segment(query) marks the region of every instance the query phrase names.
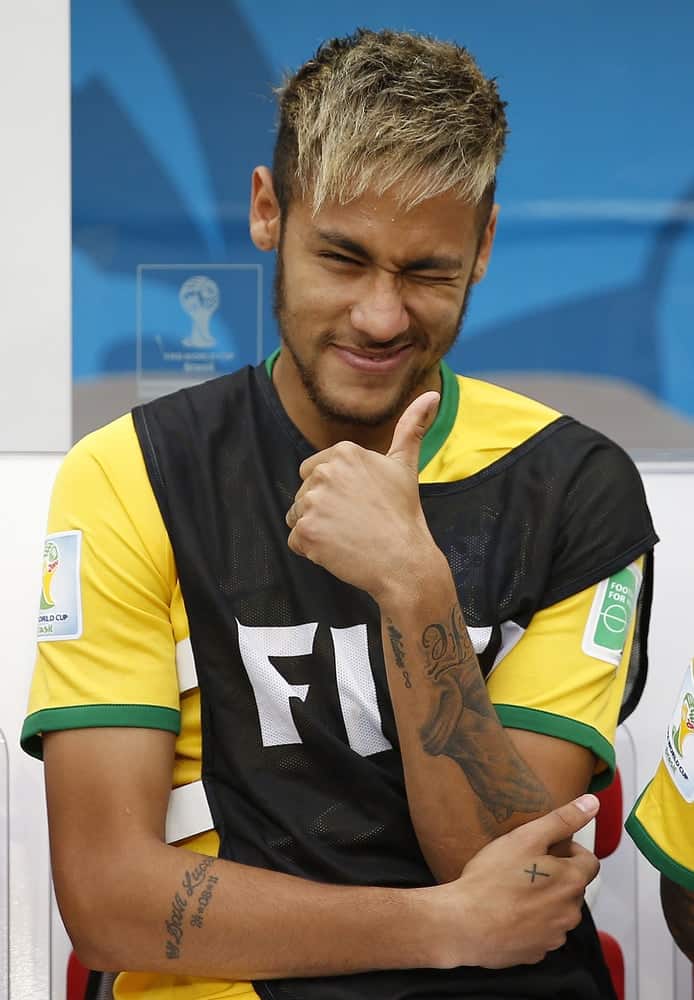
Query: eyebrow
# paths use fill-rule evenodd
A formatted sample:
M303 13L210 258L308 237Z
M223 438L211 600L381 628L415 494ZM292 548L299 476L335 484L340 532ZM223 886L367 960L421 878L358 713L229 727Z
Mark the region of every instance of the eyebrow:
M458 271L463 267L463 261L459 257L447 255L429 255L406 262L401 266L400 270L417 271L431 270L442 271ZM339 231L316 229L317 236L322 240L340 248L365 261L372 262L373 258L367 249L359 243L346 236Z

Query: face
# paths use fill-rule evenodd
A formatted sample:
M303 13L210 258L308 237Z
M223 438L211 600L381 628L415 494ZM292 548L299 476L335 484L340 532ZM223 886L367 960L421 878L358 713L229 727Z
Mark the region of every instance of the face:
M496 212L482 235L476 209L447 193L405 211L397 205L397 190L380 197L368 194L343 206L329 202L314 216L309 202L294 201L274 236L279 251L274 302L284 347L273 376L285 407L306 434L306 424L313 421L361 428L389 426L415 396L427 389L440 387L438 363L457 337L472 283L482 277L491 251Z

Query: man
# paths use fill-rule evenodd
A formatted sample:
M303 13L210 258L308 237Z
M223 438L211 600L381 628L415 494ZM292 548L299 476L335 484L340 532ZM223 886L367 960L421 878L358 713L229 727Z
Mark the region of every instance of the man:
M676 943L689 959L694 963L694 660L686 670L679 698L666 733L663 756L655 775L633 808L626 824L627 830L643 854L660 872L661 901L668 926Z
M44 632L23 740L31 753L43 740L55 884L66 924L83 959L96 968L144 970L119 977L122 996L310 998L395 997L612 997L590 916L579 913L583 888L596 869L577 847L548 848L570 837L586 818L570 800L609 778L643 575L655 537L635 467L609 440L538 403L452 373L441 360L456 338L471 286L485 275L495 234L494 178L507 127L497 90L462 48L409 34L360 32L327 44L285 84L273 169L258 167L253 174L250 225L256 247L278 253L276 295L282 349L260 366L144 406L80 443L67 459L53 493L49 542L74 553L58 643Z

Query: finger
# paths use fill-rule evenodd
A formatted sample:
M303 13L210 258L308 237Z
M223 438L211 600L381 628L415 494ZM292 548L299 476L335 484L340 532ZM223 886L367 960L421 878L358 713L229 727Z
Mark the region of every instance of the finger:
M600 804L596 796L587 794L553 810L549 813L518 828L516 832L536 848L546 852L549 847L570 837L588 823L598 812Z
M297 555L307 558L306 554L301 545L296 531L292 529L288 537L287 543L290 550Z
M600 862L594 854L582 846L577 843L573 842L570 848L570 857L569 861L581 870L586 885L593 881L599 872L600 868Z
M290 530L294 529L300 517L300 512L297 505L296 499L287 512L285 518L286 523Z
M321 464L329 461L334 457L337 450L345 447L345 442L339 442L339 443L321 451L316 453L303 461L299 468L299 474L302 480L306 480L317 466Z
M396 459L418 474L419 456L422 439L433 422L437 412L440 396L438 392L430 391L424 393L413 400L398 420L387 456Z

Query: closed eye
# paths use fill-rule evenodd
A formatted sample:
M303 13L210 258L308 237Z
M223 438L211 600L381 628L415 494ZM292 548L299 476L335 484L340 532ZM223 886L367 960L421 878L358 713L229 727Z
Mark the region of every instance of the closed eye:
M323 251L319 253L319 257L337 262L342 264L346 264L358 266L362 266L362 262L354 258L334 252Z
M405 276L408 280L412 280L429 284L450 284L456 282L460 276L456 274L450 275L433 274L425 272L416 272L406 271Z

